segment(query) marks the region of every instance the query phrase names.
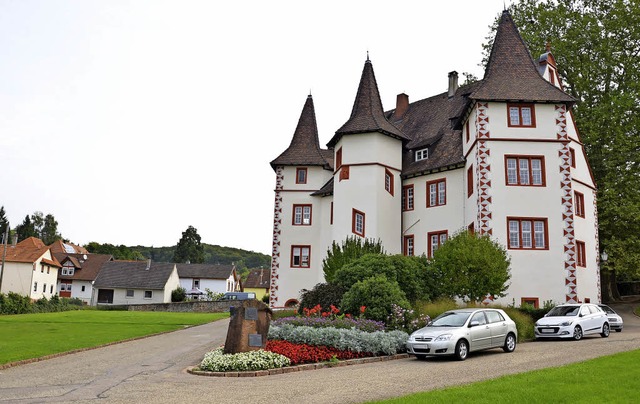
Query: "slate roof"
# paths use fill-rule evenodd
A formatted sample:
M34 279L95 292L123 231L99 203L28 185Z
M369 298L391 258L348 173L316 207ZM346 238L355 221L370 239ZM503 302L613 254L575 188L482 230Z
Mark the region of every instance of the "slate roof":
M243 288L261 288L265 289L270 287L270 281L269 283L270 277L269 270L263 269L255 269L250 271L245 282L243 284Z
M334 136L327 145L330 148L334 146L340 138L344 135L373 132L379 132L392 137L403 140L409 138L404 134L385 117L377 84L371 61L367 58L363 70L350 118L341 128L337 130Z
M176 264L178 272L178 276L181 278L216 279L228 279L233 273L235 266L231 265L205 264Z
M520 101L551 103L555 102L573 104L576 100L540 76L538 68L538 64L534 61L515 24L509 12L504 10L499 23L484 77L481 85L469 97L475 100Z
M150 268L146 270L148 264L147 261L109 261L104 263L95 281L94 286L98 288L119 288L140 289L163 290L176 264L172 263L151 263Z
M273 169L277 166L290 165L313 166L321 166L328 169L332 166L333 154L330 150L322 149L319 144L317 126L313 101L312 96L309 95L304 105L295 131L291 142L288 148L270 163Z
M59 252L53 254L60 263L62 265L69 260L74 266L75 270L73 276L62 276L59 271L58 279L79 280L91 281L95 280L103 265L109 261L113 261L113 256L106 254L68 254Z

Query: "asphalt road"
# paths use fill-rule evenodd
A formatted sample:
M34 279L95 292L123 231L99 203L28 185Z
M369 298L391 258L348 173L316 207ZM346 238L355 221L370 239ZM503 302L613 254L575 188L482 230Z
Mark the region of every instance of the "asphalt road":
M610 337L590 336L580 341L544 341L519 344L512 355L495 350L472 354L464 363L436 357L421 362L413 358L252 378L226 378L195 376L187 373L186 369L197 364L208 350L223 344L229 321L221 321L162 335L69 355L21 366L0 370L0 403L84 402L133 403L143 402L158 403L354 403L400 396L412 393L493 378L503 375L556 366L640 348L640 320L631 313L631 305L617 305L626 324L623 333L612 332Z

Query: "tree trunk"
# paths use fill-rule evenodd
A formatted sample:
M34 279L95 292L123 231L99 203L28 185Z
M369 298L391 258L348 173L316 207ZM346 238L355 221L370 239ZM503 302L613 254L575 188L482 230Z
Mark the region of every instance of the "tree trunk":
M601 298L603 302L609 302L619 300L621 299L617 286L615 270L601 270Z

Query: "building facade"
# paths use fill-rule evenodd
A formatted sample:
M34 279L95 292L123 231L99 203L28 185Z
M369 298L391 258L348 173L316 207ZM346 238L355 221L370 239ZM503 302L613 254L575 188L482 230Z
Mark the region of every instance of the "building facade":
M497 300L504 304L530 303L537 307L548 301L559 302L600 301L596 187L571 110L576 100L564 92L550 49L537 60L533 60L508 11L503 11L483 80L459 87L456 71L449 74L447 92L411 103L407 94L398 95L395 109L384 112L371 61L366 60L350 117L323 149L319 144L312 97L307 98L289 148L270 163L276 175L270 298L273 309L297 304L301 291L323 281L322 261L331 244L352 236L380 239L388 254L422 255L429 257L455 232L466 230L488 235L505 246L511 259L511 281L506 296Z

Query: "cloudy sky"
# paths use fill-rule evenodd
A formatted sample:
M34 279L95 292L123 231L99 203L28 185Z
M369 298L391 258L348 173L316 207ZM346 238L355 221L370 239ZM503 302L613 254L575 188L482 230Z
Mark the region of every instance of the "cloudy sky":
M481 78L482 46L491 24L504 7L504 0L394 1L325 1L101 0L0 0L0 206L4 206L12 228L35 211L54 214L61 234L78 245L90 242L153 246L175 245L190 224L198 230L203 242L270 253L275 175L268 163L288 147L308 92L312 92L322 146L349 117L367 51L373 64L384 108L393 109L397 93L406 92L411 102L446 91L448 71L470 72Z

